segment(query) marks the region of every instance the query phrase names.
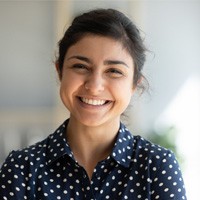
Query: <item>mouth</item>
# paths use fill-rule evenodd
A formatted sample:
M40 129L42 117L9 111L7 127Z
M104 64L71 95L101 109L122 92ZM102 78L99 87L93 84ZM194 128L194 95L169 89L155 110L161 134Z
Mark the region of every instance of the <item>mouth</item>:
M98 106L102 106L109 103L110 102L112 101L104 100L91 99L80 97L79 98L80 101L89 105Z

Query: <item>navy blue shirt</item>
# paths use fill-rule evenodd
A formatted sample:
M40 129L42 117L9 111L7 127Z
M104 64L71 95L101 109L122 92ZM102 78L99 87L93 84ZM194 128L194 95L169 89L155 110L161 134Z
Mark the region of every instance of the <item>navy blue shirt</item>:
M56 131L44 140L36 144L25 149L11 152L2 166L0 173L0 199L5 200L55 200L59 199L66 200L104 200L109 199L113 200L128 199L155 200L153 199L167 200L171 199L178 200L186 199L184 184L179 166L172 152L157 145L153 144L139 136L133 136L122 123L120 126L115 144L111 153L106 159L98 163L94 170L91 181L83 167L81 167L75 159L65 136L68 121L65 121Z

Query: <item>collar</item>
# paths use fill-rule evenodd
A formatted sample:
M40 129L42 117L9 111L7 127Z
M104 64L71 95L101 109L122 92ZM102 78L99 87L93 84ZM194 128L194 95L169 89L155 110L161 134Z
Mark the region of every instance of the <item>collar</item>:
M134 144L134 137L129 131L124 124L120 123L120 126L117 137L113 150L111 154L111 157L119 164L127 168L129 167L132 160Z
M66 130L66 128L68 124L69 119L68 119L61 125L60 126L53 134L49 135L48 139L47 152L47 165L49 165L59 159L59 158L67 156L72 158L73 159L74 159L73 154L68 144L65 136ZM110 157L112 157L118 164L123 166L127 168L130 164L132 157L133 151L134 137L122 123L120 123L120 127L118 132L116 141L112 152L111 153Z
M68 144L65 136L66 130L67 125L69 120L65 120L63 124L59 126L55 132L53 134L49 135L48 139L47 154L47 165L49 165L57 160L62 157L65 157L67 154L69 157L73 157L72 151L71 150Z

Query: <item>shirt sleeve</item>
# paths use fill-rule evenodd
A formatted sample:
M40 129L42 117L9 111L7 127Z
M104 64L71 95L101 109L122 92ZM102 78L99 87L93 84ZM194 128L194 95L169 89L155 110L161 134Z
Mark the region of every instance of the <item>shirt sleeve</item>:
M155 172L154 176L152 180L152 184L151 195L152 199L158 199L167 200L171 199L176 200L186 200L186 193L181 171L178 163L174 155L171 151L167 151L169 152L165 153L165 157L161 159L161 161L157 167L153 167L153 171Z
M25 194L26 183L25 176L22 171L23 165L22 163L19 164L14 156L15 151L14 153L14 151L9 154L9 155L2 166L1 170L0 171L0 199L5 200L20 200L27 199L26 195Z

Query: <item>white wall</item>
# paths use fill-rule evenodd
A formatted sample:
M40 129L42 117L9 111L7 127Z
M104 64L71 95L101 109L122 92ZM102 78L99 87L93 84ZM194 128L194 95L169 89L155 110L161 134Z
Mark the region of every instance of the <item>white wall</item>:
M52 62L54 58L53 56L54 52L53 50L54 44L54 2L36 1L0 1L0 67L1 71L0 76L0 91L1 95L0 102L0 109L6 108L33 107L50 107L55 104L54 93L55 87Z
M155 53L155 57L150 55L146 66L148 75L152 89L151 101L148 103L142 106L142 110L144 117L146 129L147 128L151 127L155 120L159 117L169 104L175 98L177 93L188 79L193 76L200 76L200 22L200 1L143 1L143 29L146 34L146 38L149 48Z
M11 150L20 148L44 137L54 128L53 119L53 110L57 102L56 92L56 77L53 63L55 42L55 2L51 1L0 1L0 164Z
M159 129L168 126L173 126L177 129L176 140L177 147L180 154L184 160L182 168L188 195L188 199L199 200L198 188L200 176L199 174L200 156L199 144L200 136L200 47L200 1L147 1L133 2L133 8L137 5L140 20L136 21L141 25L143 30L146 34L146 41L150 49L156 55L150 55L146 64L145 69L152 88L151 93L151 97L146 96L140 102L136 104L138 106L136 116L138 124L131 129L141 131L138 133L146 133L153 128Z

